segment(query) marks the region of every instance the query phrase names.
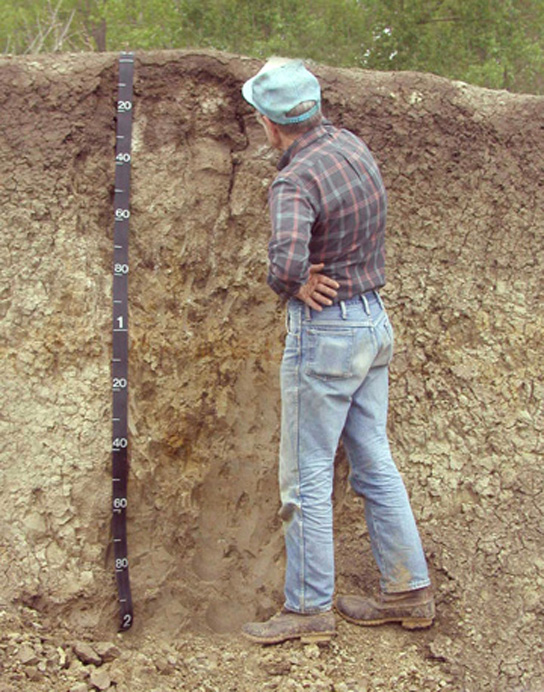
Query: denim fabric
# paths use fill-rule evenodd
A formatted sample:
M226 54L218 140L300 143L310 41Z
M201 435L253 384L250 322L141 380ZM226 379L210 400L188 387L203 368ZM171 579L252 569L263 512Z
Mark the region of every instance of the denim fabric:
M294 612L307 613L324 611L331 607L334 589L334 559L332 513L333 458L342 437L350 465L350 482L356 493L364 497L365 515L374 556L381 574L381 587L384 592L391 593L424 587L430 584L425 557L404 484L391 456L386 430L388 399L388 368L393 352L393 331L379 295L374 291L317 311L312 310L296 299L291 299L288 304L286 344L281 368L282 430L280 449L280 488L287 558L285 586L286 607Z

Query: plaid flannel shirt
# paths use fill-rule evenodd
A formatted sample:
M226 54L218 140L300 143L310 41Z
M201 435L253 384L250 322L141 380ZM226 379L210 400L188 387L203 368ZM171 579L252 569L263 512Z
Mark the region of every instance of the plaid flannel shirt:
M272 225L272 234L269 245L269 266L268 283L275 292L285 298L293 296L308 279L310 264L324 263L323 273L340 283L336 302L385 285L385 255L386 193L378 167L367 146L351 132L335 128L327 120L323 123L297 139L283 155L278 165L280 172L270 187L269 202Z

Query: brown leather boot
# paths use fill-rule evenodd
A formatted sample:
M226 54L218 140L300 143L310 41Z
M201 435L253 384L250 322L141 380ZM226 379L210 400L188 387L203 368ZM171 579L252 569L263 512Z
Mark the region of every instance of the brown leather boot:
M263 644L275 644L291 639L300 639L302 643L328 642L336 633L334 614L332 610L315 614L299 614L284 609L263 623L246 623L242 628L242 634L247 638L255 642Z
M421 589L391 594L381 593L377 599L361 597L354 595L339 596L336 600L335 606L338 613L346 620L359 625L368 626L377 625L394 622L400 622L402 626L408 629L414 629L430 627L435 616L435 607L431 587L426 587Z

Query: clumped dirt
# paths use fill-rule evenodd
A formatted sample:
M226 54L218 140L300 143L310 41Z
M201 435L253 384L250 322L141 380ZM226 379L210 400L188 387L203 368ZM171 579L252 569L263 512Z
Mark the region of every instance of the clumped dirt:
M341 623L335 643L322 649L293 643L265 649L247 643L237 634L242 621L269 616L281 603L283 549L276 482L279 411L278 370L283 338L283 309L265 283L269 231L266 200L276 158L239 90L243 81L260 67L256 61L226 54L176 51L136 55L130 267L130 334L131 475L129 493L129 545L136 620L132 631L119 636L110 541L110 432L111 284L117 55L105 54L0 58L0 244L1 412L0 493L0 692L86 692L97 689L125 692L300 690L339 692L386 691L543 692L543 625L542 312L544 99L483 90L418 73L376 73L314 66L322 84L326 116L364 137L379 161L389 193L388 284L383 294L396 329L396 354L391 375L390 433L394 453L409 488L436 587L438 618L432 630L410 633L395 626L366 630ZM367 591L378 586L360 501L348 490L346 461L340 451L336 467L335 510L338 590Z

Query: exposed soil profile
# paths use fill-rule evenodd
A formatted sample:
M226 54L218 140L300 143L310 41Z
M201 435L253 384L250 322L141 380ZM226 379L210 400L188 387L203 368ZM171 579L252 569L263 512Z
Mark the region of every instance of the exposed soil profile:
M117 603L110 546L111 346L111 290L117 54L88 54L0 58L0 239L1 413L0 494L0 692L84 692L257 691L542 692L544 685L543 414L544 98L491 91L417 73L380 73L312 66L322 83L325 116L363 137L377 158L388 190L387 285L382 292L396 331L396 354L392 366L389 426L393 451L409 490L436 588L437 621L431 630L411 633L395 626L361 629L340 622L335 642L326 649L294 643L263 649L241 640L238 627L246 620L270 616L282 603L283 547L276 476L279 423L278 373L284 334L283 308L266 284L268 225L267 188L274 176L277 157L240 92L241 84L261 66L258 61L223 53L176 51L136 54L130 257L130 427L129 548L136 623L130 632L117 636ZM378 588L360 499L348 490L346 461L339 451L335 480L337 590L361 592Z

